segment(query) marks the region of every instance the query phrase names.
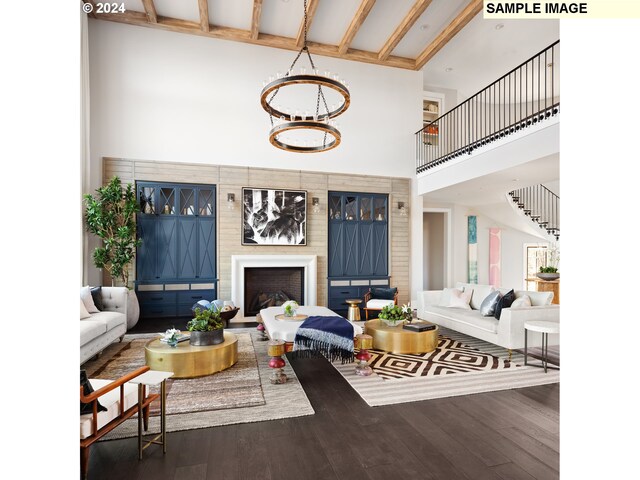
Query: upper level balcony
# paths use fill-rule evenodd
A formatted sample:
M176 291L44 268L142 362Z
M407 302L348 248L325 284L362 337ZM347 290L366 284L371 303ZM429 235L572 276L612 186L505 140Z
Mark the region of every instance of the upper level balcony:
M431 122L427 123L415 133L416 163L416 172L420 178L428 173L434 173L443 167L453 165L516 139L522 138L531 133L540 131L542 126L557 123L560 107L560 83L559 78L560 52L559 40L513 69L482 90ZM541 142L532 141L535 145Z

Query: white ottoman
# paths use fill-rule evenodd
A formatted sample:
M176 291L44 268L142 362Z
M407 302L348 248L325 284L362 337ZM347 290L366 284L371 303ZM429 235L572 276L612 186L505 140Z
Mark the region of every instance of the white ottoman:
M548 366L548 334L560 334L560 326L558 322L544 321L525 321L524 325L525 331L524 361L524 365L527 365L527 331L538 332L542 334L542 365L531 365L536 366L543 367L546 374L548 368L557 368Z

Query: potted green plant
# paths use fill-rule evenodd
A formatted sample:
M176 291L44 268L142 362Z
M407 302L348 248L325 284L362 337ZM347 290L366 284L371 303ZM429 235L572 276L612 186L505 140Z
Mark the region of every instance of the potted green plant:
M546 265L540 267L539 272L535 275L539 278L545 280L554 280L558 279L560 275L558 270L559 258L559 249L557 246L553 246L548 249L546 257Z
M121 281L123 286L129 288L129 301L127 307L127 329L131 328L138 322L140 310L135 292L129 285L129 268L135 257L136 249L142 243L136 236L136 221L135 214L139 210L133 185L128 183L124 189L118 176L114 176L107 184L97 189L95 196L90 194L84 195L85 211L84 216L87 230L100 238L102 242L101 246L95 248L93 255L93 261L95 266L100 269L104 269L111 276L112 286L116 286L116 281Z
M378 315L378 318L383 322L390 326L394 326L402 322L409 320L411 314L410 310L407 306L403 307L398 306L393 304L384 306Z
M190 333L190 344L198 346L209 345L215 345L224 342L224 332L223 330L224 324L219 311L215 310L196 308L194 317L187 323L187 329Z

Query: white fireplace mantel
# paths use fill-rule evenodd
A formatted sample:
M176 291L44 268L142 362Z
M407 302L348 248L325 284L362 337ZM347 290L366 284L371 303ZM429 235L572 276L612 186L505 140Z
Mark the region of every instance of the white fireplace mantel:
M311 306L317 305L317 255L232 255L231 260L231 296L232 300L240 309L240 314L244 316L244 287L245 283L244 270L246 268L300 267L304 268L304 305Z

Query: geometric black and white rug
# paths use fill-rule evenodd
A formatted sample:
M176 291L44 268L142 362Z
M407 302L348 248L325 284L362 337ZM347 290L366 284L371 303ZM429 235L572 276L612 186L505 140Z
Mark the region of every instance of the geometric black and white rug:
M369 364L378 376L385 380L402 378L427 377L483 371L498 370L517 367L509 361L487 353L482 352L459 341L440 335L438 341L438 346L433 352L418 354L395 354L373 349L369 351L372 356Z
M421 355L394 355L372 350L373 374L369 376L355 375L355 364L343 364L339 361L331 363L334 367L369 406L378 406L512 389L560 382L560 370L550 369L545 374L544 369L528 365L524 367L524 357L521 352L514 351L511 363L508 350L484 341L440 326L442 351L437 351ZM537 362L529 357L530 363Z

